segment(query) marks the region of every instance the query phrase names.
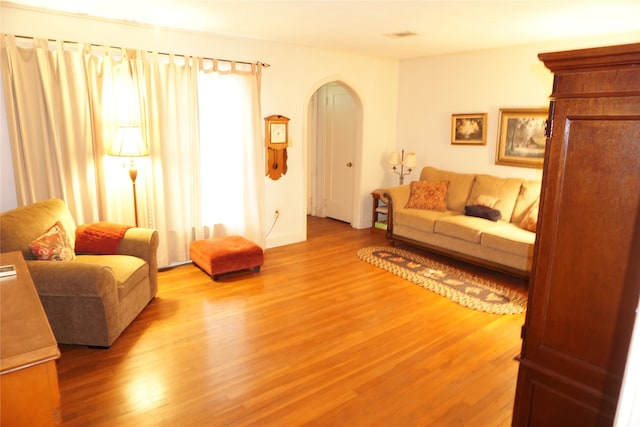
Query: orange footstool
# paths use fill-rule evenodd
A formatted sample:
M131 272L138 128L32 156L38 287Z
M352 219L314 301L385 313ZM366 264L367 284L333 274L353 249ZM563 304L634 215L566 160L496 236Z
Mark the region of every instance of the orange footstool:
M209 274L215 282L221 274L231 272L247 269L251 269L255 272L259 272L263 262L263 250L256 244L240 236L231 235L195 241L190 244L190 257L192 261L208 274Z

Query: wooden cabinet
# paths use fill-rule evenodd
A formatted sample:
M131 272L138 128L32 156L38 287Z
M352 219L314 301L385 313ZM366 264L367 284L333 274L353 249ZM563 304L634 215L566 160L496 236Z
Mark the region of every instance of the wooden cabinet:
M547 131L549 137L545 157L538 233L530 282L529 305L523 329L523 340L513 418L514 426L608 426L613 424L640 292L640 44L542 54L538 56L555 75Z
M375 190L371 193L373 198L372 219L372 231L379 231L383 232L387 230L388 220L388 200L383 196L384 190L380 189Z
M56 361L61 355L26 265L20 252L11 252L0 255L1 265L11 264L15 265L16 275L0 279L0 425L9 427L28 426L61 426L60 401L56 365Z

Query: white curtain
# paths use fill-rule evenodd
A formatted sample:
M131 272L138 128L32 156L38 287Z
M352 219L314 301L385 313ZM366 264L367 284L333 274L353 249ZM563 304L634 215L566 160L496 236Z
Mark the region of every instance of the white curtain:
M191 58L161 57L154 53L147 57L146 65L147 87L149 99L145 126L149 135L151 159L151 170L145 186L145 196L142 203L145 214L141 223L160 230L159 266L189 260L189 243L195 239L202 238L201 232L200 205L202 196L199 178L199 155L197 79L197 66Z
M131 197L131 185L126 169L122 170L123 160L106 156L107 149L115 137L118 125L124 120L140 120L140 108L131 101L138 98L134 82L135 69L140 68L140 62L129 58L119 49L102 48L99 57L92 53L90 45L57 41L53 44L45 40L33 39L32 47L19 47L12 35L2 35L2 73L15 178L18 204L23 205L53 197L64 199L77 223L81 224L107 219L114 222L131 223L133 216L130 198L119 197L127 192Z
M157 229L160 235L159 262L160 266L189 261L188 246L192 240L223 234L241 234L264 247L264 152L261 135L260 92L260 65L250 65L246 68L231 62L205 61L201 59L103 47L98 55L92 53L91 46L58 42L53 48L48 41L33 39L33 47L17 47L14 36L2 35L2 72L19 206L54 197L65 199L78 224L102 220L127 223L133 223L132 188L128 173L128 160L105 155L122 121L139 123L150 150L150 158L136 158L139 225Z
M141 124L146 98L144 92L139 92L137 83L141 79L143 64L140 58L141 53L131 50L105 48L101 49L99 55L89 53L86 57L87 77L93 122L93 142L96 154L95 159L96 179L100 189L95 197L101 207L100 218L119 223L133 224L135 216L132 201L132 184L128 174L130 159L108 156L107 151L115 139L120 124ZM135 159L135 164L140 171L137 183L144 182L149 162L143 159ZM85 199L91 196L85 194Z
M34 40L32 49L19 48L13 36L3 34L1 50L2 71L11 149L14 165L17 199L20 206L53 197L64 198L78 222L89 222L99 218L99 204L95 198L86 196L98 194L99 186L96 177L95 159L100 156L100 148L95 146L94 123L84 60L87 54L87 47L81 44L65 49L62 42L57 42L51 50L46 40Z

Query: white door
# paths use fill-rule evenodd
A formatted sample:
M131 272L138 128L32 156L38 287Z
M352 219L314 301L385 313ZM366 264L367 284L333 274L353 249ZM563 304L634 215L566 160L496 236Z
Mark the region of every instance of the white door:
M324 158L326 159L324 171L324 178L325 213L327 217L350 223L353 217L354 169L356 134L356 104L353 97L345 88L338 84L329 84L327 88L325 131L325 143Z

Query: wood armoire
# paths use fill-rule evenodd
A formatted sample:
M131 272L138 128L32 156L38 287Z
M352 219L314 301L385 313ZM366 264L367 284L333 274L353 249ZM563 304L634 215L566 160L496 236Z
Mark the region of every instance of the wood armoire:
M609 426L613 424L640 292L640 43L617 46L540 54L539 59L555 74L550 105L540 210L533 265L530 281L528 309L522 334L523 339L513 417L513 426L569 427Z

